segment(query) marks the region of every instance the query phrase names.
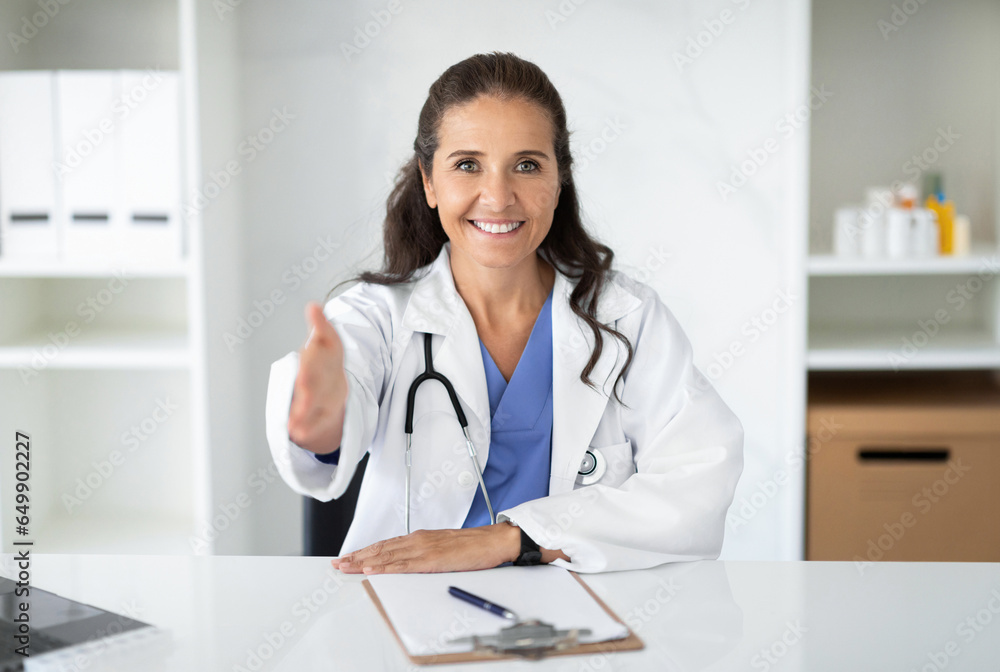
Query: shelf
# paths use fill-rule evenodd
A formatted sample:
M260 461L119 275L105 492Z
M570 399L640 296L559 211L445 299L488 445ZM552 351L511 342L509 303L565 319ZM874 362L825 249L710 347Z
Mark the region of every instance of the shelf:
M916 353L911 356L904 352L903 334L855 329L810 329L807 368L812 371L878 370L985 369L1000 368L1000 345L992 335L981 331L942 331L930 338L924 347L916 347ZM915 334L909 333L905 337L913 342ZM917 337L918 342L923 342L923 337Z
M144 265L140 266L67 264L58 262L24 262L0 261L0 278L98 278L123 276L127 278L184 278L189 275L190 265L185 261L167 265Z
M186 334L183 328L98 328L88 329L85 324L78 335L70 337L66 347L58 348L49 337L50 330L15 339L0 347L0 368L17 368L25 366L40 371L47 369L186 369L191 361ZM65 338L65 332L58 332Z
M806 263L809 276L856 276L879 275L962 275L978 273L985 270L994 275L1000 274L1000 250L990 247L975 247L969 255L961 256L942 256L920 259L880 259L850 258L831 255L811 255Z
M119 553L192 554L191 539L214 502L213 493L243 486L244 463L224 457L233 470L214 471L209 449L205 317L240 293L229 274L212 279L225 292L207 292L203 261L204 235L200 210L182 218L185 256L122 255L116 259L35 259L0 255L0 428L6 436L23 429L33 435L31 536L36 553ZM61 8L24 48L0 52L0 70L145 70L149 68L179 72L180 166L176 196L194 193L200 186L204 151L199 132L205 114L229 113L228 92L217 98L213 82L231 79L217 75L200 82L199 45L213 44L212 34L236 35L232 22L216 26L214 10L192 0L146 0L136 3L96 0ZM0 4L0 25L19 25L41 8L36 0L11 0ZM0 528L6 546L13 540L13 492L2 482ZM77 491L77 479L85 479L94 492L69 513L62 495ZM110 477L103 470L113 450L125 456ZM230 216L213 242L240 228ZM215 243L213 250L225 264L233 249ZM230 357L223 364L226 379L240 364ZM226 140L207 134L210 146L225 150ZM235 553L248 550L235 535L228 540ZM231 452L239 457L243 441L235 440ZM66 334L69 323L79 325L80 333Z

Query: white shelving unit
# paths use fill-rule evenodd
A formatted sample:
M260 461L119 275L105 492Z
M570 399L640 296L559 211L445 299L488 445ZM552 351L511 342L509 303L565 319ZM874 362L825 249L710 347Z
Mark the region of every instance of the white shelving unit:
M811 251L807 266L809 280L807 365L810 371L870 371L1000 369L1000 86L996 75L1000 65L1000 52L995 37L1000 18L996 3L981 2L921 7L920 16L890 41L867 29L882 19L883 8L858 0L813 4L812 77L815 85L824 84L837 95L811 118ZM834 209L860 200L866 188L906 180L921 186L928 173L941 173L946 194L973 223L971 254L920 259L848 259L831 256ZM961 129L961 141L943 152L932 144L942 128ZM926 81L947 82L927 96Z
M92 266L77 264L70 266L53 262L37 262L27 263L0 259L0 278L21 278L25 277L48 278L73 277L77 278L94 277L108 277L109 269L105 266ZM167 266L146 265L115 269L126 276L132 278L150 277L155 278L187 278L193 270L186 260Z
M184 222L186 258L174 264L125 268L45 262L38 265L0 258L0 438L4 444L0 529L5 552L13 549L12 449L15 430L31 435L30 534L36 553L211 553L211 539L194 549L191 541L205 528L212 505L206 395L205 309L200 216L189 213ZM194 10L190 0L145 0L138 4L103 0L84 7L65 6L21 50L0 55L0 70L113 69L161 68L180 72L183 183L185 192L199 179L196 87ZM15 0L0 8L0 23L14 27L40 10L35 1ZM124 282L109 288L116 277Z
M908 275L951 275L972 274L992 268L995 275L1000 269L998 251L987 246L978 246L967 255L961 256L940 256L925 258L903 259L872 259L839 257L834 255L811 255L807 267L811 277L843 276Z
M24 338L11 340L0 347L0 367L21 369L25 367L37 372L43 369L90 369L95 370L128 369L135 370L186 369L191 365L186 332L180 329L172 331L164 328L136 328L93 329L72 338L72 344L62 349L54 350L51 359L44 354L45 348L52 348L45 332L39 331ZM32 377L29 373L24 376L28 381Z
M1000 251L981 247L968 256L902 260L882 259L847 259L830 256L812 256L809 262L809 333L807 363L811 371L983 369L1000 368Z
M968 256L919 259L858 259L814 254L808 264L810 283L808 368L815 371L855 370L956 369L1000 368L1000 251L981 246Z

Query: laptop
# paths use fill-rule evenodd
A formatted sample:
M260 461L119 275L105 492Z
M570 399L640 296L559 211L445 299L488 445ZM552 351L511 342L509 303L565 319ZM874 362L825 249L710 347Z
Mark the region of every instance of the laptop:
M26 662L51 664L57 670L60 662L79 667L78 655L88 656L88 668L101 668L103 663L121 664L123 656L140 659L153 653L151 649L161 650L167 639L165 632L144 622L65 598L33 586L28 585L28 595L16 595L17 583L0 576L0 672L22 672ZM17 638L24 631L15 619L24 613L21 604L26 604L29 623L27 658L16 651L23 645Z

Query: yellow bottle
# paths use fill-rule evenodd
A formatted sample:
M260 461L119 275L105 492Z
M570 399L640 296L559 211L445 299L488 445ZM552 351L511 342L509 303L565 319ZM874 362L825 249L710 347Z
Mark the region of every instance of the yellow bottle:
M950 200L946 199L943 193L941 176L938 174L928 175L929 193L925 203L926 208L936 213L939 226L939 253L943 255L951 255L954 251L954 231L955 209L954 203Z

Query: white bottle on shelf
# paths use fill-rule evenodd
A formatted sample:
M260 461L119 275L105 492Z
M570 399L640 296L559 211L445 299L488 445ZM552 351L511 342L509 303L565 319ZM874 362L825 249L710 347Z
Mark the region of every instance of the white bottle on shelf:
M892 191L884 187L874 187L868 189L866 193L866 204L859 217L859 224L861 228L861 253L864 258L881 258L885 256L886 238L886 211L893 203Z
M931 210L923 208L914 208L913 213L913 227L911 233L911 244L912 256L920 258L933 257L937 255L939 238L938 225L935 213Z
M910 256L911 222L911 211L906 209L893 207L888 209L886 216L886 255L892 259L903 259Z
M875 215L869 212L863 212L859 220L861 224L861 253L864 258L880 258L884 256L885 240L885 228L884 215L880 214Z

